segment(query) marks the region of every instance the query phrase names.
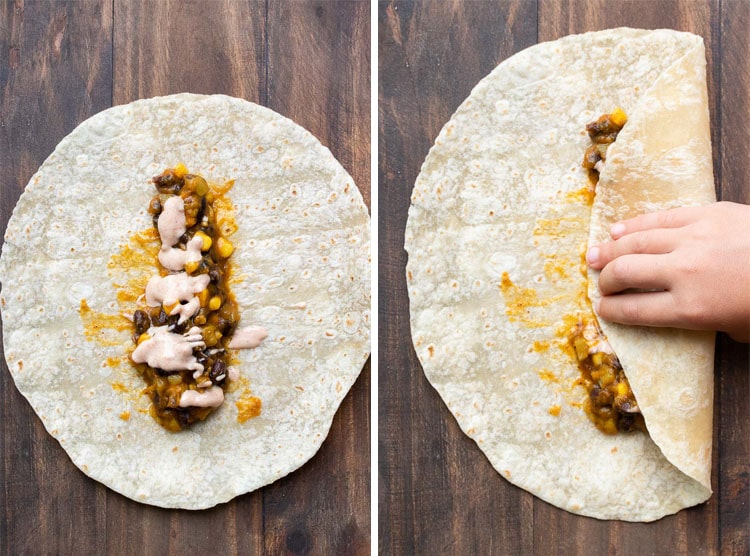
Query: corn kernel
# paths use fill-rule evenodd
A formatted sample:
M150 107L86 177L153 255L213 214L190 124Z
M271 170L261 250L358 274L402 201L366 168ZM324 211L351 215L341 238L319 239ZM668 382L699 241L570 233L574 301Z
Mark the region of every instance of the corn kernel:
M148 340L152 337L149 334L144 332L138 337L137 341L137 345L139 345L143 342Z
M233 253L234 249L234 245L223 237L219 237L216 243L217 250L218 254L221 258L227 258Z
M196 261L186 261L184 267L187 273L190 274L196 271L200 265L200 260Z
M596 352L591 355L593 365L596 367L600 367L603 361L603 353L601 352Z
M627 121L627 116L625 112L620 108L618 107L609 115L611 122L620 127L624 126Z
M212 244L212 239L208 235L201 231L200 231L195 234L196 237L200 237L202 241L201 251L205 252L209 250Z
M626 396L628 393L628 387L626 383L622 382L621 382L616 385L616 392L618 396Z
M579 361L583 361L588 355L589 347L587 342L585 338L578 336L574 341L574 347L577 357Z
M188 170L184 164L182 163L178 163L173 169L174 174L179 177L181 178L188 174Z
M601 430L606 434L617 434L617 428L616 424L613 419L608 419L601 424Z
M606 372L600 377L599 382L600 387L604 388L608 386L614 382L615 378L613 373L611 372Z
M205 307L207 303L209 298L208 297L209 293L207 288L198 293L198 297L200 304L201 307Z
M200 314L196 316L193 319L194 324L201 326L205 324L206 323L206 319L205 315Z
M219 296L215 296L210 299L210 300L208 304L208 308L213 311L217 310L220 308L221 304L221 299Z

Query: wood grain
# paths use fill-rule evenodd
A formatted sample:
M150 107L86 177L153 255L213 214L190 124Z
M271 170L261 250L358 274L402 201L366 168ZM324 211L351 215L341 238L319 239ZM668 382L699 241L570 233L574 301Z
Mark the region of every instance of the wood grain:
M305 126L327 146L353 176L369 206L369 167L369 5L351 1L286 3L183 0L19 1L0 4L0 212L3 230L25 184L58 142L85 118L108 107L141 98L183 92L228 94L269 106ZM369 362L337 413L327 440L308 464L276 483L212 509L198 512L167 510L135 503L81 474L45 430L23 397L17 391L3 361L0 377L0 485L0 554L309 554L366 554L370 548L369 455Z
M502 480L473 442L463 434L422 371L411 344L405 276L404 230L411 191L421 164L439 131L474 85L501 61L526 46L570 34L620 26L651 28L669 27L701 34L706 41L716 183L720 198L748 203L750 196L747 126L737 125L750 114L747 35L749 3L737 1L543 0L510 2L379 2L379 189L379 323L379 546L382 554L747 554L750 546L748 465L750 454L748 347L720 335L717 344L713 498L707 503L650 524L600 521L563 512Z

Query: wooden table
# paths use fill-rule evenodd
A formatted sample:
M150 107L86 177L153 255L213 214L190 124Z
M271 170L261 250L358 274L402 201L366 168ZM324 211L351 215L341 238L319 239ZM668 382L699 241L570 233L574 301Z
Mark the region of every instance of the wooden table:
M352 175L370 205L370 5L359 1L308 2L144 0L4 1L0 7L0 212L3 231L25 184L59 141L84 119L108 107L141 98L186 91L229 94L262 104L296 121L320 139ZM271 485L210 510L195 512L166 510L135 503L83 475L49 434L14 386L3 357L0 384L0 554L361 554L370 552L369 362L335 417L329 437L313 459L297 471Z
M750 549L750 422L748 347L720 335L717 343L713 494L708 503L649 524L600 521L567 513L545 503L501 478L472 440L461 432L456 422L424 376L411 344L405 273L404 230L411 191L422 162L439 131L476 83L501 61L529 45L570 34L625 25L648 28L669 27L701 34L706 40L717 193L721 199L750 203L750 136L747 123L750 116L750 42L750 3L744 0L683 1L521 0L496 2L380 2L379 7L379 101L380 105L379 224L379 506L379 541L382 554L747 554Z

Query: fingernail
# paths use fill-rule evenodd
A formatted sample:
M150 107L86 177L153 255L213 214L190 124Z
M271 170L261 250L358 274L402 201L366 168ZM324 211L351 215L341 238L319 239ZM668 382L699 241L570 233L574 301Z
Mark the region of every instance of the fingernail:
M599 314L600 303L600 299L595 299L593 303L593 305L595 313Z
M593 247L588 250L587 255L588 256L586 256L588 264L595 264L599 259L600 253L600 249L597 247Z
M618 237L624 233L625 232L625 228L624 224L620 223L613 224L610 230L610 234L613 238Z

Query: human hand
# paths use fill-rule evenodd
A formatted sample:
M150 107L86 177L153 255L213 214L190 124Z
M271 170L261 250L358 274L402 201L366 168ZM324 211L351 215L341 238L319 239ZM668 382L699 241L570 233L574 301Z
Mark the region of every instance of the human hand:
M586 256L591 269L601 270L599 286L602 296L596 311L602 318L620 323L724 331L738 341L750 341L750 206L726 201L704 206L679 208L640 216L614 224L609 232L613 240L591 247ZM635 292L634 289L655 291Z

